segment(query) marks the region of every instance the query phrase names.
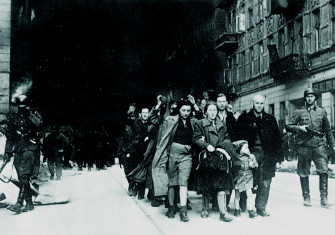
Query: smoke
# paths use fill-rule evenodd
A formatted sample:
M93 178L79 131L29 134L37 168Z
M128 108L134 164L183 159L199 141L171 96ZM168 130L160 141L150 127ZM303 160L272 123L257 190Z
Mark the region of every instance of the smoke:
M18 98L23 99L20 97L26 97L26 95L32 87L33 83L32 79L30 75L28 75L23 77L17 82L17 83L16 87L12 93L12 97L11 101L14 102L15 102L16 98Z

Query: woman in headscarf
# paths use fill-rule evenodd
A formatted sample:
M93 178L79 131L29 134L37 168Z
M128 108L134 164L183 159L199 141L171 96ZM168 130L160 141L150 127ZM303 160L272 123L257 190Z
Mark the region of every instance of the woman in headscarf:
M225 124L217 118L218 110L217 106L214 102L210 102L205 106L204 110L206 117L203 119L196 122L194 128L193 142L202 150L200 156L201 156L199 169L198 170L198 178L199 186L198 190L202 193L202 199L203 201L201 217L205 218L209 216L209 206L210 192L214 191L217 192L217 197L219 208L221 221L229 222L234 219L228 215L226 204L226 194L234 188L233 179L230 168L231 162L231 157L239 157L229 138Z

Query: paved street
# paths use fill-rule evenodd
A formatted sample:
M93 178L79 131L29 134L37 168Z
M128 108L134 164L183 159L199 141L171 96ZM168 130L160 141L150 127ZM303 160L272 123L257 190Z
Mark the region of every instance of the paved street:
M175 219L168 219L164 216L166 209L162 206L158 208L151 207L147 199L140 201L136 198L132 198L127 195L127 183L122 170L117 164L106 171L95 171L87 172L86 168L82 173L74 170L65 170L62 181L53 181L45 184L41 189L41 193L49 193L55 195L71 195L71 202L67 204L43 206L36 206L34 212L16 215L5 209L0 209L1 234L32 234L36 235L43 234L114 234L228 234L335 234L335 209L322 209L319 204L318 177L312 176L310 181L311 185L312 208L302 207L302 199L300 195L299 180L298 175L286 173L278 173L272 184L268 210L271 214L269 218L258 217L250 220L245 212L231 223L226 223L219 221L219 213L210 211L210 217L206 219L200 218L201 204L201 197L193 192L189 194L193 210L189 211L190 223L181 223L178 214ZM0 189L6 192L9 201L15 201L17 189L10 184L0 183ZM335 199L335 180L331 178L329 182L330 188L330 199Z

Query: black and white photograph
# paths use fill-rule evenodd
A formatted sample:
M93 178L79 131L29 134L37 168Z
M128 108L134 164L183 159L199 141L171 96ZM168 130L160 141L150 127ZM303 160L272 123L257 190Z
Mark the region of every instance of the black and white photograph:
M335 235L335 0L0 0L0 235L7 235L222 235Z

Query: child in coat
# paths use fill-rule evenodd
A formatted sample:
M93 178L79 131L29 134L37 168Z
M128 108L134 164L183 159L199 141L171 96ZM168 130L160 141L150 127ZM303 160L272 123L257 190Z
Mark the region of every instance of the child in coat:
M248 141L243 140L233 142L237 152L240 154L239 162L238 166L239 165L235 179L235 198L234 202L235 208L234 216L240 216L240 208L239 204L240 198L240 193L246 191L247 197L247 207L249 214L249 218L253 218L257 216L257 214L254 210L254 200L252 191L253 185L253 177L252 168L257 168L258 164L254 155L250 153L248 145Z

